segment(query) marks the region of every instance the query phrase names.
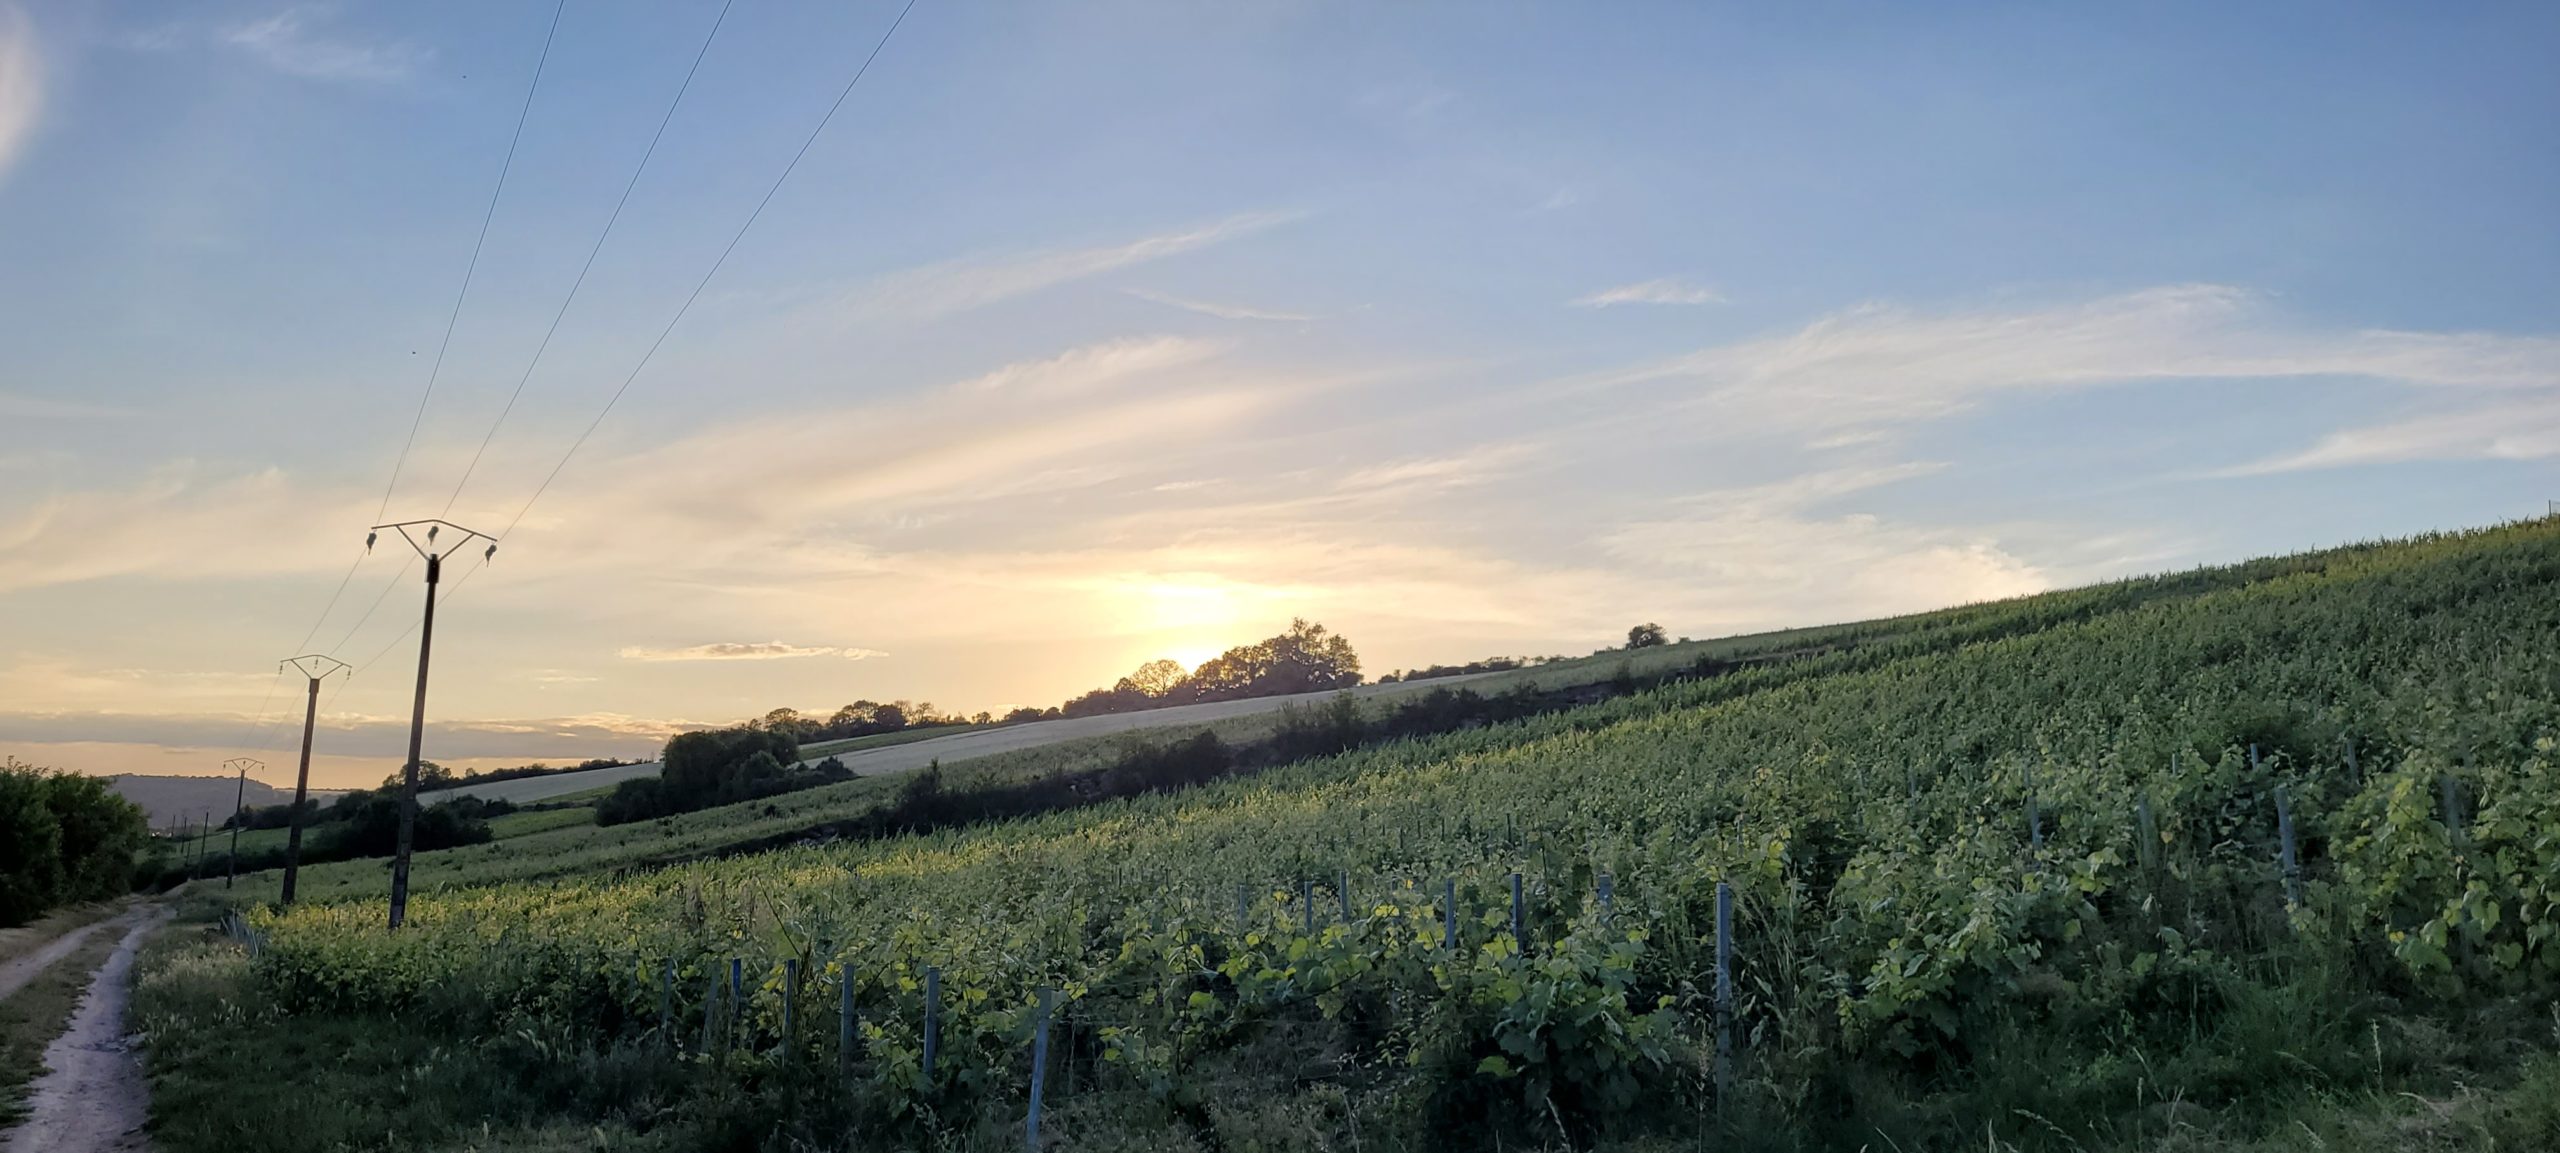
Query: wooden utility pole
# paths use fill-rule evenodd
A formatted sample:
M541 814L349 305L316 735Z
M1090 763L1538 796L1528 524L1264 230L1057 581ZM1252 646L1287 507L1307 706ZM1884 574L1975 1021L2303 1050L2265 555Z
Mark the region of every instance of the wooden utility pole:
M398 836L389 906L389 929L398 930L405 920L414 833L433 623L442 559L474 539L489 541L483 560L494 556L496 539L441 519L377 525L366 541L369 549L382 529L396 530L426 562L426 597L420 637L418 668L411 730L401 792ZM453 538L439 546L438 538L444 529L454 530Z
M205 851L211 829L210 818L210 810L205 810L202 816L199 834L197 840L195 860L191 869L191 879L200 879L205 858Z
M288 818L289 826L286 860L279 903L289 906L295 898L298 875L298 859L302 838L308 778L312 752L319 691L322 682L327 676L349 669L345 663L329 656L308 654L285 661L306 675L308 682L306 717L295 789Z
M264 762L254 758L236 757L225 761L225 767L234 768L238 774L238 785L235 797L235 810L231 822L230 848L227 856L225 889L230 889L236 883L238 843L241 828L245 823L245 774L253 767L264 770Z

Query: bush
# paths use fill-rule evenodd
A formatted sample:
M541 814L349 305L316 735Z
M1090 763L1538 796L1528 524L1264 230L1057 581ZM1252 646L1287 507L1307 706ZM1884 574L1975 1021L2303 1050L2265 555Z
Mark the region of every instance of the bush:
M0 763L0 928L25 923L55 905L111 897L129 890L137 854L147 840L147 816L96 778L39 768L10 759Z

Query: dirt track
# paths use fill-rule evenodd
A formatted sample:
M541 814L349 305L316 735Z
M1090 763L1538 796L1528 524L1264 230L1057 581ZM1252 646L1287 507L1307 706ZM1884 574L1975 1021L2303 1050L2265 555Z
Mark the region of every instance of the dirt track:
M47 1072L30 1086L28 1119L5 1137L5 1153L105 1153L148 1149L143 1127L148 1117L148 1092L139 1057L125 1032L126 1007L131 993L131 971L140 942L171 915L165 908L133 911L101 924L127 927L114 953L97 971L65 1031L44 1052ZM66 939L100 926L93 925L66 935Z
M138 909L128 911L110 919L91 923L69 930L26 955L0 964L0 999L6 999L65 956L74 951L94 933L108 926L127 924L140 913Z

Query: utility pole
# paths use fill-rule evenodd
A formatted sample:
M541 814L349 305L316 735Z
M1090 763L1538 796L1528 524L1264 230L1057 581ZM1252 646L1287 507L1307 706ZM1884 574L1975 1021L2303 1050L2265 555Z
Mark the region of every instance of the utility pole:
M325 677L350 669L345 663L328 656L307 653L284 662L304 673L308 681L306 716L296 786L288 819L289 828L285 869L282 883L280 903L289 906L294 900L298 876L298 860L304 821L303 806L306 800L319 690Z
M232 888L236 880L238 843L241 827L245 822L245 774L253 767L263 771L265 763L254 758L236 757L225 761L225 767L237 769L239 781L235 798L235 812L231 821L232 829L228 856L225 889Z
M210 820L210 811L206 810L202 815L194 862L191 872L191 880L201 878L205 855L205 851L211 829Z
M376 525L367 538L368 551L383 529L396 530L426 562L426 598L420 637L418 669L411 731L401 793L399 828L389 907L389 929L398 930L405 919L417 802L418 782L434 613L442 560L475 539L488 541L483 561L495 556L496 538L438 519ZM453 530L451 537L440 544L438 536L445 530Z

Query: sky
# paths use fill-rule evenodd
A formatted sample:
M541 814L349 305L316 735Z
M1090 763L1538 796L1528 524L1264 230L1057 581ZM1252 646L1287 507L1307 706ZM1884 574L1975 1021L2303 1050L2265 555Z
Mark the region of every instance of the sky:
M423 566L372 524L437 516L504 541L449 565L434 633L426 757L464 766L649 754L676 727L899 697L968 712L1055 703L1163 655L1191 663L1311 617L1352 638L1371 672L1502 654L1590 653L1644 620L1697 637L1890 614L2311 547L2542 515L2560 488L2560 7L2479 5L997 4L919 0L795 166L793 157L900 12L899 3L637 1L414 5L0 0L0 754L80 772L212 773L244 754L289 786L307 685L280 658L332 653L357 669L321 689L313 783L362 786L398 768L414 686Z

